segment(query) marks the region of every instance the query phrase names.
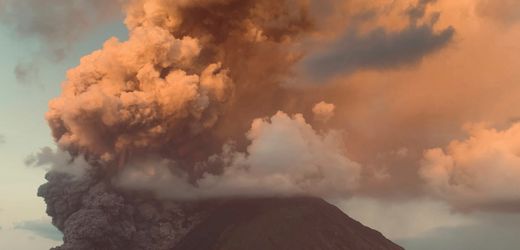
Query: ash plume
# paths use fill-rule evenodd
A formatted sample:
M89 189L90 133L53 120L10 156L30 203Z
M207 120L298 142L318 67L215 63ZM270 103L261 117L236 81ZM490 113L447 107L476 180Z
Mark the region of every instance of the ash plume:
M240 123L240 117L226 116L222 114L238 113L239 106L251 106L263 103L280 88L280 80L298 56L285 48L299 35L310 28L310 22L304 1L279 2L275 1L198 1L194 2L152 1L134 1L126 6L127 14L126 22L130 31L129 41L122 42L112 39L106 42L103 49L83 58L79 66L69 71L61 96L51 101L47 118L60 147L74 154L82 155L103 165L124 165L130 156L135 157L152 153L168 158L201 160L213 152L213 140L220 149L221 141L214 139L230 119L235 123ZM247 120L274 113L274 109L252 111ZM222 131L227 138L230 132ZM247 127L238 133L243 134ZM272 13L278 9L280 13Z
M123 6L127 15L125 22L129 30L129 41L108 40L101 49L81 59L79 66L68 71L61 95L50 102L46 117L59 148L58 152L45 150L27 162L39 165L51 163L52 168L46 177L48 182L40 187L38 195L44 197L47 204L47 213L52 217L54 225L64 233L64 244L56 249L171 249L179 239L197 223L204 214L204 209L195 209L197 202L175 202L171 200L150 198L149 191L123 175L130 169L145 170L151 165L153 172L140 173L140 178L153 177L159 166L174 181L158 191L165 192L168 187L188 198L198 179L210 173L216 176L224 171L225 163L216 161L222 148L230 139L243 137L253 118L272 114L277 110L265 102L275 96L285 97L280 81L289 74L289 69L301 55L289 49L302 35L313 28L307 1L188 1L136 0ZM247 115L242 114L243 107L248 109ZM83 172L69 170L80 168ZM179 189L183 184L188 190ZM231 156L240 153L228 152Z
M44 198L54 225L64 233L64 244L56 249L170 249L212 209L212 198L242 196L285 196L290 195L347 196L359 186L362 169L360 164L348 157L341 131L327 128L316 130L306 116L314 114L322 124L333 117L335 105L322 102L312 109L316 101L300 98L305 90L287 88L287 83L294 73L293 68L309 51L305 44L306 39L320 39L319 28L327 17L316 7L317 2L306 0L207 0L185 1L161 0L132 0L122 4L130 37L126 42L112 37L98 50L82 58L78 66L68 71L61 95L50 101L46 117L58 147L57 151L46 148L26 162L33 165L52 165L46 177L48 182L40 187L38 195ZM322 3L331 9L342 4L333 0ZM434 32L428 28L424 32Z

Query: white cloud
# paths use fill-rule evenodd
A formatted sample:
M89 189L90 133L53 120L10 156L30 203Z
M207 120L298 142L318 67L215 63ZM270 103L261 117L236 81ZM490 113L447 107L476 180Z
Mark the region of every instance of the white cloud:
M467 139L460 141L456 139L443 149L439 147L425 151L420 174L427 184L432 193L439 197L448 201L457 207L464 209L516 209L520 208L520 195L518 182L520 178L520 122L504 130L498 130L480 125L473 125L466 127L470 135Z
M345 149L338 131L330 131L323 133L318 133L306 122L301 114L297 114L291 117L283 112L279 112L269 119L255 119L247 136L250 143L245 152L236 152L231 144L225 145L223 154L213 157L210 161L220 161L224 163L224 172L218 175L214 175L207 173L197 182L197 188L187 184L185 176L173 174L169 167L173 162L138 163L133 167L127 168L115 182L124 187L134 189L146 189L154 191L160 196L175 198L192 198L214 196L228 196L289 195L308 194L331 197L349 195L351 191L357 187L360 176L361 166L348 158L345 154Z
M334 116L335 106L334 104L327 103L322 101L316 104L315 105L312 110L314 114L314 119L318 121L325 122L326 122Z

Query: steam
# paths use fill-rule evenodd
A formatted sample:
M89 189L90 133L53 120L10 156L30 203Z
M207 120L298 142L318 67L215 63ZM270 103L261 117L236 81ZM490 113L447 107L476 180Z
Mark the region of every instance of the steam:
M222 154L211 157L207 164L222 162L225 167L221 173L216 174L206 173L197 181L195 186L191 185L181 176L177 176L168 171L168 163L175 165L171 162L140 164L126 169L116 183L120 186L131 189L154 191L161 198L186 199L252 195L262 196L285 195L306 195L310 194L328 197L343 196L357 187L360 175L361 168L359 164L350 160L345 154L345 149L339 131L330 131L323 134L317 133L304 119L300 113L291 117L283 112L279 112L269 119L258 119L254 121L247 136L250 143L245 152L236 152L233 144L225 145Z

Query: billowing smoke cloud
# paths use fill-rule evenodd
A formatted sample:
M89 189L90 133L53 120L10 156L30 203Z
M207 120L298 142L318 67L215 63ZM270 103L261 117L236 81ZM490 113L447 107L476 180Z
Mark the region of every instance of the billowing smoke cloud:
M312 194L324 197L343 196L357 187L361 169L360 165L347 158L341 136L338 131L330 131L323 134L317 133L304 119L300 113L291 117L281 111L269 119L256 119L253 123L247 137L250 142L245 152L237 152L232 144L225 145L222 154L211 157L208 164L219 162L223 163L225 167L222 172L215 174L207 173L192 186L180 176L176 176L168 170L166 161L161 164L151 163L139 165L126 169L115 183L129 189L150 190L165 198L188 199L224 196L263 195L299 195Z
M124 164L128 157L152 153L176 159L199 160L220 149L222 141L215 137L227 137L245 132L249 123L254 118L275 112L267 104L265 109L250 110L244 118L239 117L243 108L259 105L274 94L283 96L279 83L280 77L285 74L296 56L284 47L310 26L305 1L296 1L298 9L286 2L270 1L204 1L192 3L175 3L168 1L135 1L127 7L128 16L126 22L130 30L130 39L122 43L114 39L107 41L103 49L83 58L78 67L69 71L62 96L52 101L47 117L59 146L75 154L81 154L102 164ZM227 130L228 123L241 124L237 129ZM273 10L288 14L273 18ZM274 60L265 61L266 55Z
M47 116L59 145L63 148L80 153L109 164L116 161L123 165L127 155L138 154L143 151L157 152L169 146L173 139L181 138L182 133L190 138L208 128L213 126L218 118L219 106L231 94L232 84L225 69L218 63L208 65L195 75L180 69L169 70L173 65L186 65L200 53L198 41L190 37L176 39L167 31L158 27L143 28L139 27L132 31L129 41L121 43L114 39L107 42L102 50L84 58L80 66L70 71L61 97L52 101Z
M462 141L454 140L445 149L437 148L431 149L425 152L420 174L426 180L429 187L434 194L450 202L455 206L461 209L487 209L520 210L520 195L518 191L517 182L520 178L520 159L518 152L520 145L520 124L516 123L504 130L498 130L478 125L468 127L470 137Z
M5 136L1 134L0 135L0 145L5 143L6 141Z
M206 206L190 203L176 203L172 201L163 201L154 199L147 195L137 193L127 194L114 190L109 183L98 181L91 176L80 179L75 178L70 175L57 172L49 172L45 178L49 181L38 189L38 195L44 197L47 204L47 212L52 218L53 224L64 233L64 245L56 249L172 249L176 242L203 218Z
M114 38L107 41L103 48L82 59L79 66L69 71L60 96L50 102L46 116L60 150L56 153L46 149L28 162L38 165L50 163L54 166L46 177L48 182L40 187L38 194L46 200L48 213L53 219L53 224L64 233L64 245L58 249L156 249L170 249L203 215L203 209L193 209L193 203L179 203L151 198L147 190L163 198L189 198L239 195L241 187L246 188L245 194L296 194L327 189L350 190L356 186L360 166L344 157L341 145L330 133L317 134L300 115L291 118L281 112L269 120L255 120L246 140L243 136L254 118L272 115L279 108L284 108L282 103L266 103L275 96L289 101L281 83L302 53L290 49L302 34L313 29L307 1L187 1L135 0L126 5L126 23L130 31L128 41L121 42ZM275 140L292 131L292 136L283 141L289 154L273 151ZM308 157L293 165L285 165L303 151ZM87 164L80 176L61 170L65 168L80 168ZM278 190L262 191L265 186L281 184ZM280 162L266 161L277 152ZM65 151L72 156L61 159ZM232 144L230 139L243 140Z
M307 39L321 41L320 28L327 18L312 0L209 0L187 1L159 0L133 0L123 5L130 37L126 42L110 38L102 48L83 58L78 66L68 71L61 95L50 101L46 117L58 147L57 152L45 147L37 156L28 158L27 164L52 166L46 177L48 182L40 187L38 195L44 198L54 225L64 233L64 245L58 249L157 249L171 249L179 239L202 219L214 201L201 207L200 199L235 196L314 195L333 197L346 197L359 188L364 173L360 164L350 158L341 131L329 129L324 122L332 118L336 106L322 102L313 107L318 100L303 99L307 89L286 87L297 71L292 68L313 50L306 46ZM422 1L406 10L407 28L396 33L378 28L345 48L360 55L345 65L342 60L329 72L318 69L323 74L335 74L341 68L348 73L366 66L377 68L393 64L412 63L443 46L451 39L453 31L450 27L438 33L433 30L438 14L421 23L429 1ZM331 6L342 5L337 1L328 1L321 7ZM353 17L366 12L362 7L359 12L351 11ZM412 44L412 52L402 49Z

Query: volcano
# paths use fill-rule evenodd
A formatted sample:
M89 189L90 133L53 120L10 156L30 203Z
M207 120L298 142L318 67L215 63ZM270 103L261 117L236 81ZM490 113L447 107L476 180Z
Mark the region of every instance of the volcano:
M403 248L386 239L381 233L365 226L345 214L341 210L321 199L305 197L306 198L264 198L231 200L223 201L209 214L207 218L187 234L174 249L179 250L313 250L402 250Z

